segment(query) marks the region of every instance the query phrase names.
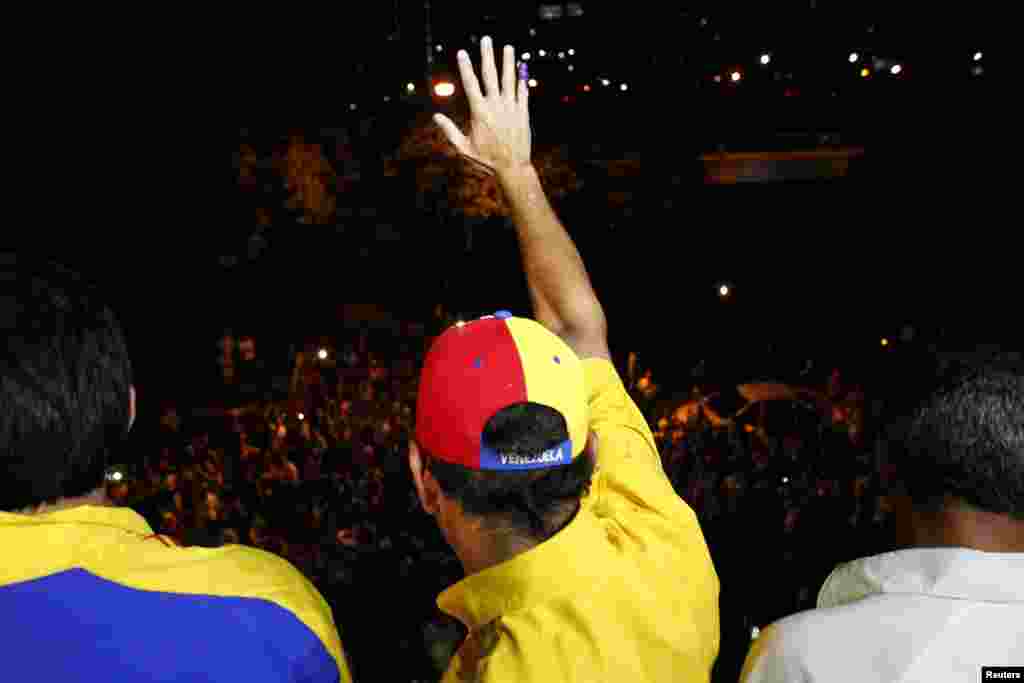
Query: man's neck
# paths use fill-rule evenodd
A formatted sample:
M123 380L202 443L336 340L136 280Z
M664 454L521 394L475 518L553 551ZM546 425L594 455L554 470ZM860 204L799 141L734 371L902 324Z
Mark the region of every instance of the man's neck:
M106 507L113 506L113 502L107 497L105 489L100 488L84 496L73 498L63 498L51 503L44 503L38 506L27 508L21 510L15 511L16 514L35 515L46 514L58 511L84 506L102 506Z
M507 529L478 531L477 541L472 545L480 550L476 552L461 552L456 548L456 553L462 563L466 576L471 575L513 559L513 558L530 550L544 542ZM553 538L575 518L580 508L580 504L577 500L568 511L564 512L554 531L547 539Z
M953 504L938 514L918 516L919 522L916 526L915 545L925 547L962 547L985 552L1000 553L1024 553L1024 521L1014 519L1009 516L984 511L962 504Z

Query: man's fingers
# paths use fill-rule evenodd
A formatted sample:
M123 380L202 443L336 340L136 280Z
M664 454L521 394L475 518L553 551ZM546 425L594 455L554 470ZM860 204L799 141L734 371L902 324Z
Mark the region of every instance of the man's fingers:
M458 65L464 89L472 112L475 113L481 111L481 106L483 102L483 96L469 56L466 51L462 50L458 54Z
M449 118L442 114L435 114L433 118L434 122L440 127L447 138L460 154L467 155L471 146L468 139L454 123Z
M515 51L512 45L506 45L504 49L502 68L503 72L502 91L504 96L510 101L514 101L516 97L516 68Z
M489 36L485 36L481 42L482 67L481 68L484 85L486 89L486 95L490 97L496 97L500 93L498 77L492 41Z

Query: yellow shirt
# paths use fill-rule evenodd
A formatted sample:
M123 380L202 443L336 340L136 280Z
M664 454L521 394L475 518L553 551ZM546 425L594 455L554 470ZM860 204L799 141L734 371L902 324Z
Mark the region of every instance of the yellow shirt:
M674 491L663 470L650 429L609 361L601 359L584 360L592 430L598 434L597 467L591 488L574 520L553 538L501 564L465 578L439 595L438 607L465 623L470 632L449 665L443 681L609 681L620 682L708 681L719 647L719 582L695 514Z
M178 547L168 539L154 534L144 518L129 508L82 506L36 515L0 513L0 544L4 549L0 569L0 609L17 628L0 647L5 664L3 680L76 681L80 680L157 681L213 681L347 683L351 677L331 610L316 588L287 561L261 550L232 544L215 549Z

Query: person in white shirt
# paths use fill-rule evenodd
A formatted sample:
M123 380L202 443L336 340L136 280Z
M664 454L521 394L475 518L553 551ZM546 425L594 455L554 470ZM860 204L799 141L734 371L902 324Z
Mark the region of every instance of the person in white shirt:
M986 361L945 374L936 389L912 411L894 444L901 487L894 510L904 549L857 560L836 567L818 595L817 608L786 617L767 627L753 643L741 675L743 683L814 681L842 682L981 681L982 667L1024 666L1024 375L1019 362Z

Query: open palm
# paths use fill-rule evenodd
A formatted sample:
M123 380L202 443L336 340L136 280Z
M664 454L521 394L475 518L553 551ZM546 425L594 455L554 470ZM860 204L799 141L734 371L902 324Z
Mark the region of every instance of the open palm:
M482 75L486 94L482 91L468 54L464 51L459 51L458 60L460 74L470 107L470 129L468 137L444 114L435 114L434 119L451 143L460 154L498 173L529 165L531 158L531 137L528 102L529 88L525 78L517 78L515 52L513 46L504 46L502 77L500 82L491 38L486 37L481 41Z

